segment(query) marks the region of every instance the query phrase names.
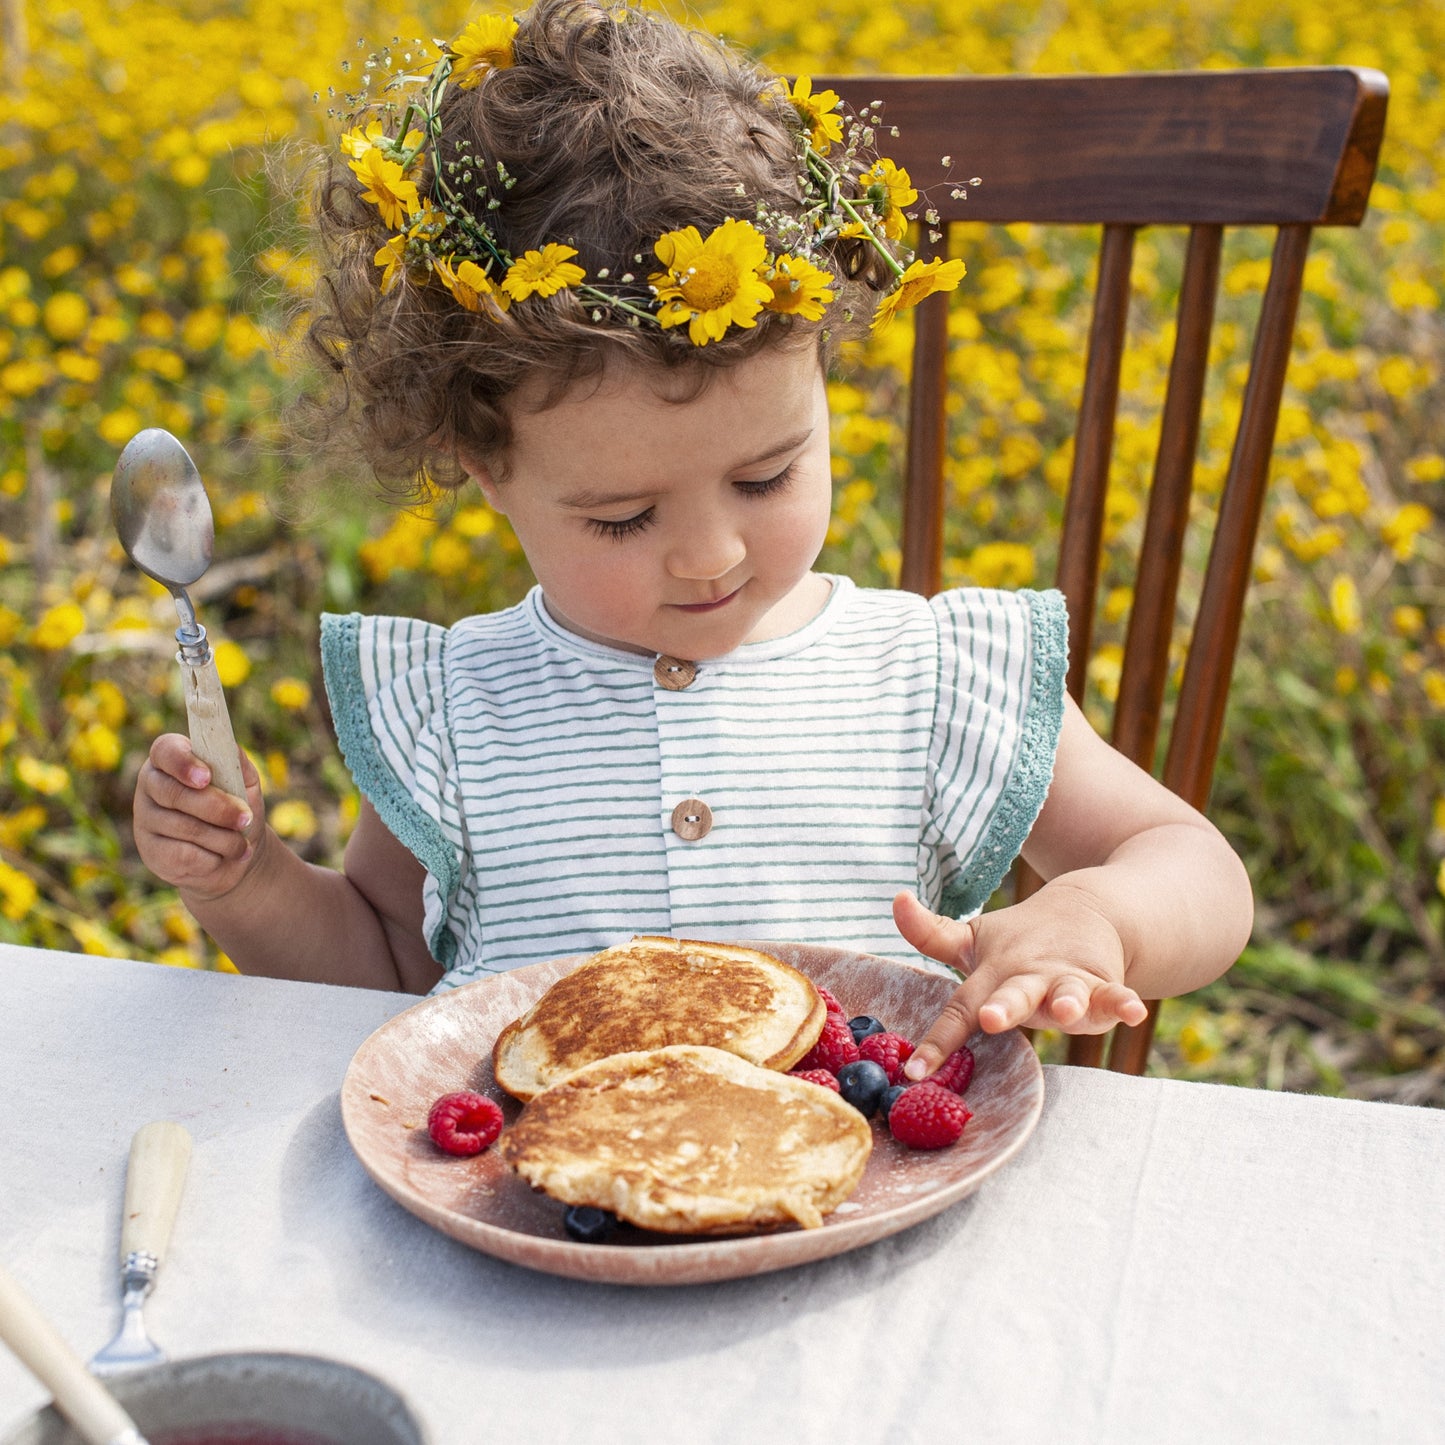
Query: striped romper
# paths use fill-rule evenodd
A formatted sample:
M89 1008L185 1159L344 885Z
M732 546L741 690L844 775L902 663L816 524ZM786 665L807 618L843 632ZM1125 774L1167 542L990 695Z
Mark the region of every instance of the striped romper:
M1062 721L1066 615L1059 593L962 589L927 600L906 592L861 589L836 576L827 605L802 629L699 664L632 653L577 637L551 619L536 588L517 606L445 627L404 618L325 615L321 623L324 674L342 753L357 783L388 828L424 864L426 940L446 972L439 989L543 959L595 951L640 933L723 940L796 940L918 960L891 923L891 898L902 887L954 917L978 912L1004 877L1043 804Z

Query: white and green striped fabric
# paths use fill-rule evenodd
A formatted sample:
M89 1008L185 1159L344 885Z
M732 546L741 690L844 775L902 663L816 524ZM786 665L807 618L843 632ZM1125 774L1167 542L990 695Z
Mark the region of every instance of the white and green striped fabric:
M326 615L321 626L325 678L342 752L358 784L388 826L426 867L425 927L447 987L546 958L598 950L642 932L709 939L799 940L917 959L892 926L890 900L901 887L959 917L980 909L1003 878L1044 801L1062 717L1067 618L1059 593L960 589L927 601L908 593L860 589L836 577L827 606L801 630L700 664L690 686L668 691L654 676L654 659L583 640L553 622L536 588L516 607L444 627L403 618ZM674 807L699 798L711 809L712 830L689 842L672 830Z

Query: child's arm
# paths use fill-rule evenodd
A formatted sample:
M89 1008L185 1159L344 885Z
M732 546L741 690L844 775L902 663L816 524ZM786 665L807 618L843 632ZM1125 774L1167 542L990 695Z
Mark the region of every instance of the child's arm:
M1146 1016L1143 1000L1185 993L1215 979L1232 964L1248 940L1254 911L1249 881L1238 857L1208 820L1097 736L1071 699L1067 706L1049 795L1023 850L1023 856L1048 882L1026 901L960 922L933 914L909 894L900 894L893 909L899 930L913 946L967 975L908 1063L909 1077L923 1077L977 1028L991 1033L1022 1025L1083 1033L1103 1032L1120 1021L1136 1025Z
M366 804L347 848L344 874L304 862L288 848L264 822L264 803L253 764L242 754L246 804L209 786L209 771L194 755L186 738L171 733L156 740L136 784L134 832L141 857L154 874L177 887L186 906L243 973L422 993L442 976L423 941L422 866Z

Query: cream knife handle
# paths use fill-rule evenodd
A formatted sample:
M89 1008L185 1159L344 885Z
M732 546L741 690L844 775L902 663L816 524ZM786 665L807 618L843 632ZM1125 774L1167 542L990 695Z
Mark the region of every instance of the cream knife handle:
M246 794L237 747L222 687L213 656L209 655L203 663L192 663L181 657L181 667L184 680L189 730L193 751L211 769L213 785L245 802Z
M0 1337L52 1395L57 1409L71 1422L88 1445L120 1445L124 1442L143 1442L134 1421L94 1377L8 1273L0 1267Z
M181 1125L165 1120L144 1125L134 1136L128 1161L119 1257L123 1265L132 1253L141 1252L151 1254L158 1264L164 1258L181 1198L192 1147L190 1135Z

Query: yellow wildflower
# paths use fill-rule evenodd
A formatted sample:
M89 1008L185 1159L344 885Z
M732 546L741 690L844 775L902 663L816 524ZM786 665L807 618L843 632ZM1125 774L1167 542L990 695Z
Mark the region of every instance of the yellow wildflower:
M1022 543L999 541L984 543L973 549L969 556L966 569L967 574L978 586L1015 588L1029 586L1036 576L1036 561L1032 548Z
M696 227L665 233L655 245L655 253L666 269L648 277L659 297L658 322L664 328L687 324L692 343L700 346L721 338L730 326L754 327L759 311L773 299L773 287L759 274L768 266L766 239L747 221L728 218L704 239Z
M872 329L876 332L882 329L901 311L916 305L928 296L940 292L956 289L965 274L965 264L959 259L944 261L941 257L925 261L916 259L904 272L895 289L883 298L876 311Z
M1359 633L1362 623L1362 610L1357 587L1353 579L1347 575L1342 574L1334 577L1329 590L1329 603L1332 620L1339 631L1347 635Z
M242 648L234 642L224 640L214 645L213 653L218 675L223 686L229 687L239 685L249 676L250 662Z
M908 172L885 158L881 158L858 177L859 202L873 211L879 227L888 238L897 239L904 235L908 222L904 209L917 200L918 193L912 186Z
M127 957L129 951L115 934L101 925L84 919L72 918L67 922L71 932L85 954L114 957Z
M398 235L392 237L374 253L374 263L377 267L384 268L380 283L380 290L384 296L393 290L403 271L407 241L405 236Z
M29 839L46 825L48 815L44 805L32 804L7 815L0 816L0 846L16 851L20 850Z
M303 679L287 676L274 681L270 690L271 699L283 709L290 712L299 712L309 705L312 696L310 687Z
M54 339L61 341L72 341L83 335L90 321L90 307L83 297L73 292L59 292L48 298L43 309L43 317L45 328Z
M766 276L773 292L772 298L766 305L766 309L783 314L793 314L810 321L820 320L836 294L830 289L833 275L820 269L804 258L784 254L777 257Z
M842 141L842 116L836 112L841 98L831 90L824 90L813 95L811 76L799 76L788 93L788 97L809 130L809 144L820 154L826 154L832 143Z
M487 74L494 70L509 68L513 65L513 40L518 28L517 22L509 16L484 16L470 23L452 43L450 50L454 58L452 76L463 89L475 88Z
M48 608L36 624L30 640L35 647L47 651L59 651L69 646L72 641L83 632L85 625L85 614L78 604L70 601Z
M310 804L301 799L287 799L276 804L270 811L269 820L274 831L281 837L304 841L316 834L318 825L317 818Z
M575 248L548 242L541 250L529 250L513 262L501 284L502 291L515 300L522 300L534 294L548 297L565 288L580 285L585 278L585 269L567 259L578 254Z
M82 772L110 772L118 768L122 755L121 740L114 730L102 722L95 721L80 730L70 744L68 755L73 766Z
M66 790L71 784L70 776L65 768L57 764L47 764L29 754L22 754L16 762L16 774L21 783L44 796L54 796Z
M343 153L352 159L359 159L385 137L381 120L375 120L364 131L358 126L344 133L340 139L339 146Z
M1414 555L1416 538L1431 527L1433 519L1432 514L1428 508L1418 503L1408 503L1398 508L1381 526L1381 537L1391 548L1397 559L1407 560Z
M408 216L417 212L421 205L415 182L407 180L400 164L388 159L374 146L347 163L362 185L361 199L374 203L386 224L393 229L402 230Z
M458 262L453 258L432 258L432 269L458 302L466 309L475 313L486 314L495 308L505 312L511 307L511 296L497 289L480 266L473 261L465 260Z
M0 860L0 914L12 922L22 922L38 901L38 890L33 880L26 874Z

